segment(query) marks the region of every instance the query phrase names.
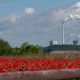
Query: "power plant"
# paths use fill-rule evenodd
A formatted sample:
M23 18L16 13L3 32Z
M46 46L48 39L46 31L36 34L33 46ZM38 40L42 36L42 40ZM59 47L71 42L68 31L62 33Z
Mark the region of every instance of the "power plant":
M65 39L64 34L64 24L62 24L62 44L59 44L58 41L51 40L49 44L49 46L45 47L44 48L44 52L59 51L80 51L80 45L79 45L77 40L74 40L72 44L65 44L65 42L64 37Z
M78 41L76 39L75 41L74 39L73 44L56 44L52 43L55 41L50 41L49 46L45 47L44 48L44 52L59 51L80 51L80 45L78 45Z
M44 52L58 51L80 51L80 45L79 45L77 40L75 40L74 39L73 44L65 44L64 30L64 26L65 22L67 22L71 20L76 20L74 19L80 20L80 15L79 14L71 15L73 14L70 15L63 20L61 24L62 24L62 42L61 40L62 44L58 44L58 41L55 41L51 40L49 44L49 46L45 47L44 48Z

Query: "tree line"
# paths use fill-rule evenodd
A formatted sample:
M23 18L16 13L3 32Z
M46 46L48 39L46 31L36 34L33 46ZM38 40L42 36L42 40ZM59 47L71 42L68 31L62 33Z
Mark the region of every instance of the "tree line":
M23 42L20 47L13 47L9 44L10 43L2 39L0 39L0 56L4 56L13 55L23 55L32 54L36 54L43 53L43 49L42 46L29 44L28 42Z

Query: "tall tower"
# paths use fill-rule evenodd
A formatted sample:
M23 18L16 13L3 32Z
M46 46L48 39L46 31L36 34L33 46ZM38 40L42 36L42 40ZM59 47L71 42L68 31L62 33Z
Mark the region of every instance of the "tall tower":
M62 22L62 46L64 43L64 22Z

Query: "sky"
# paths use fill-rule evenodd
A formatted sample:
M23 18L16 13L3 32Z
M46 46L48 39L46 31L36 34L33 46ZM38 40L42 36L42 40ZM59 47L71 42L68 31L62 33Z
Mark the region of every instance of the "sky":
M72 43L73 40L77 40L80 41L80 0L0 0L0 38L5 40L9 42L12 46L17 47L15 46L19 46L24 42L30 42L28 43L37 45L38 44L42 46L48 46L50 41L50 40L57 41L58 41L59 44L61 44L62 36L62 24L63 20L65 22L64 25L65 44Z

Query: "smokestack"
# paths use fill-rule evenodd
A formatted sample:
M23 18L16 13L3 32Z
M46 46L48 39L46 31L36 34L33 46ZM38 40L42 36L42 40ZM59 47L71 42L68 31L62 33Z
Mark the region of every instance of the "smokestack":
M64 23L69 21L72 20L80 20L80 14L70 14L69 16L65 18L62 22L62 44L64 44Z
M64 43L64 22L62 22L62 46Z
M64 43L65 39L64 41L65 38L64 37L64 23L69 21L69 19L70 21L73 16L71 15L70 14L71 18L70 17L66 17L62 22L62 46L65 42Z

